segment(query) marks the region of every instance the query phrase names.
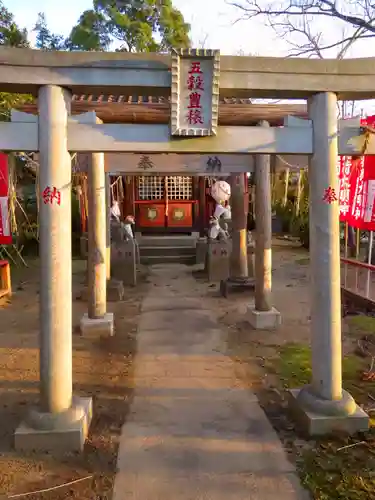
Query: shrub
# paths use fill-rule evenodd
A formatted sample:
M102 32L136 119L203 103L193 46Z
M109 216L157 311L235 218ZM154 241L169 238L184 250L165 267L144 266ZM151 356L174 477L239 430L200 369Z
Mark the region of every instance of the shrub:
M287 233L291 232L291 224L293 217L294 211L294 207L292 202L289 200L285 206L280 202L276 202L273 207L273 211L280 220L282 228L282 232Z

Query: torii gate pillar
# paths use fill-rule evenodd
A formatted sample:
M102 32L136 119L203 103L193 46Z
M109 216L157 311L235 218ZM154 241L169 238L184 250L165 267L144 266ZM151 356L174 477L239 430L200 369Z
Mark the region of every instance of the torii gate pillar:
M71 223L71 170L70 157L67 147L67 127L71 98L67 91L57 86L49 85L40 88L38 97L39 113L39 187L40 259L41 263L40 284L40 399L38 408L29 412L27 420L15 431L15 446L17 450L60 451L68 451L82 450L90 422L92 411L91 398L76 398L72 396L72 274Z
M291 403L307 432L311 435L327 434L333 431L343 431L351 433L368 430L368 416L355 402L351 395L342 388L341 310L339 217L337 163L338 150L337 131L337 96L333 93L322 93L314 96L309 103L309 113L313 128L313 154L310 159L309 167L310 197L310 255L312 296L311 319L312 369L312 383L300 389L291 391Z

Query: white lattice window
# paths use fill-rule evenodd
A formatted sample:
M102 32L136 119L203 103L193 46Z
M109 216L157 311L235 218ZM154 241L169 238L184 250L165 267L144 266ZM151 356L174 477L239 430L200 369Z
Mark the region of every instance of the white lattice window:
M168 200L190 200L193 198L193 194L192 177L188 176L167 176L166 179Z
M165 196L165 187L167 190L167 196L169 200L191 200L193 197L193 186L192 177L188 176L140 176L138 179L138 200L162 200Z
M165 187L164 177L160 176L139 176L138 179L138 200L157 200L164 199Z

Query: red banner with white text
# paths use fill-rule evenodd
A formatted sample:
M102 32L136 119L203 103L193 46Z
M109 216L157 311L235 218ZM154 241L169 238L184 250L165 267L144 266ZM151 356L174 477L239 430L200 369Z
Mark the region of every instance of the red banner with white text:
M12 236L10 228L9 211L9 192L8 194L9 186L8 161L8 157L5 153L0 153L0 245L7 245L12 244Z
M342 156L338 160L338 170L340 190L339 200L340 208L340 221L347 222L350 226L364 230L375 231L375 213L374 209L375 187L375 156L358 157ZM361 125L375 125L375 115L361 120Z

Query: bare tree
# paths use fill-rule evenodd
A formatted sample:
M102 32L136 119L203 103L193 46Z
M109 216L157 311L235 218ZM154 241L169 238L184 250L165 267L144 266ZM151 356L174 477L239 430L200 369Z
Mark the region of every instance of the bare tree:
M336 50L335 57L340 59L344 57L356 41L375 38L375 3L371 0L283 0L273 3L262 0L228 0L229 4L237 8L241 13L240 19L245 20L257 18L263 18L270 27L291 46L290 56L300 56L324 58L328 51ZM337 27L341 28L341 36L337 38ZM330 39L333 34L334 39ZM334 26L335 30L330 29Z

